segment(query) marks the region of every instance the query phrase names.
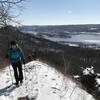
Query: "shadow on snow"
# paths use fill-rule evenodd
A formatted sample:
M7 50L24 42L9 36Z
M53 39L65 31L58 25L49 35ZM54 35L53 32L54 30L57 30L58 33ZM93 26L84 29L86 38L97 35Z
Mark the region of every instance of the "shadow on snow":
M0 96L4 95L8 95L9 94L15 89L16 89L16 86L13 84L10 85L1 89L0 90Z

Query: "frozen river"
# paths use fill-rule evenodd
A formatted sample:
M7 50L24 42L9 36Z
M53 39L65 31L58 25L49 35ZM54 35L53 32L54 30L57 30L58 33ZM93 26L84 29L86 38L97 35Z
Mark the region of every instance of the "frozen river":
M91 34L93 35L87 34L89 35L83 34L79 34L77 35L72 35L71 38L60 38L56 37L58 38L54 37L49 37L45 36L45 38L56 42L77 42L75 43L80 42L78 43L82 42L81 43L89 44L93 44L100 45L100 35Z

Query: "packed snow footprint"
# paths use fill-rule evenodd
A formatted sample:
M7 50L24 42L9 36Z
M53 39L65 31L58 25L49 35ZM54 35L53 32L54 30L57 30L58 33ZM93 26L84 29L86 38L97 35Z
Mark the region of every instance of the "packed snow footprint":
M9 67L8 67L1 71L0 74L1 78L0 76L0 100L18 100L18 98L23 97L34 98L34 100L95 100L92 96L83 90L78 87L73 81L68 78L64 77L63 75L53 68L52 68L46 64L43 63L38 61L33 61L25 65L25 67L23 71L24 75L24 80L23 84L19 87L15 88L17 87L14 85L12 85L11 79L9 71ZM13 74L13 70L11 69L11 73ZM13 81L14 83L14 79L13 77ZM11 65L10 67L11 68Z

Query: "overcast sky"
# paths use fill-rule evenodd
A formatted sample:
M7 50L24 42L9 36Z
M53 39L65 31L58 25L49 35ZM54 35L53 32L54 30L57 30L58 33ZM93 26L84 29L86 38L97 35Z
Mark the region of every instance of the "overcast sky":
M20 18L22 22L22 24L27 25L60 25L77 24L99 24L100 22L100 0L28 0L27 5L26 3L25 8L20 17Z

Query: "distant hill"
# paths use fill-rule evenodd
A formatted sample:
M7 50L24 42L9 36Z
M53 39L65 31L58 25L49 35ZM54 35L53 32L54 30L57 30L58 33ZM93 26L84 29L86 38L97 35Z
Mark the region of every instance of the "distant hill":
M51 25L47 26L33 26L35 25L31 26L33 25L29 26L23 26L19 28L23 31L29 32L27 31L31 31L35 32L33 31L38 32L58 32L56 33L63 32L67 32L65 31L70 32L100 32L100 24L88 24L84 25L53 25L49 26Z

